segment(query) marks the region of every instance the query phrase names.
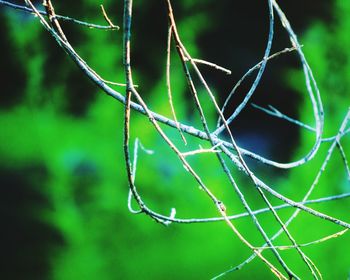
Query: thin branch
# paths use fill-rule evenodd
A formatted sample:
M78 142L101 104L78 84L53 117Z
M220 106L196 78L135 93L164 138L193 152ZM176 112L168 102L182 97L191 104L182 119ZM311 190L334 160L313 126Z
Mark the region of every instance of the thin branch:
M266 113L272 116L286 120L289 122L290 122L306 129L310 131L315 132L316 130L312 127L299 121L288 116L284 114L279 111L274 107L270 105L268 105L269 109L265 108L262 107L253 103L251 103L252 107L253 107Z
M132 170L129 149L130 128L131 98L133 91L133 82L131 73L130 60L131 62L130 53L130 46L131 26L132 4L132 0L126 0L124 5L124 33L123 44L124 46L123 59L125 67L125 74L127 86L126 91L126 98L124 118L124 151L125 161L130 190L133 196L137 202L142 212L146 213L149 216L156 221L166 225L164 221L152 215L147 207L138 193L136 189L135 182L135 176Z
M344 150L340 142L340 138L338 139L337 140L337 146L342 158L348 177L348 180L350 180L350 170L347 158Z
M348 232L349 229L345 229L345 230L340 231L322 238L317 240L306 243L300 244L298 244L298 247L307 247L313 245L322 243L339 237L343 235ZM286 250L293 249L296 247L292 246L282 246L276 246L276 248L280 250ZM262 247L260 249L264 250L268 247Z
M252 74L255 70L260 69L262 64L265 60L262 60L254 66L247 71L240 79L235 85L229 94L225 101L223 107L222 105L221 111L224 113L227 106L229 102L238 88L245 79ZM294 47L290 48L286 48L269 56L266 61L268 61L277 57L283 54L291 52L297 50L295 49L297 48ZM224 127L225 126L220 127L220 123L221 119L220 116L217 122L217 129L214 133L217 135L223 131ZM232 120L228 119L228 123L232 122L230 121Z
M44 0L43 3L44 8L45 6L46 12L47 14L51 25L57 32L62 39L63 41L67 41L67 39L56 16L55 10L53 5L52 4L51 0Z
M132 163L132 179L131 177L134 187L135 185L135 181L137 168L138 156L139 140L140 139L136 138L134 144L133 165ZM132 206L133 191L132 192L131 187L129 190L127 203L129 211L133 214L138 214L142 213L142 209L136 210L133 209ZM128 137L128 135L124 133L124 137Z
M175 108L173 104L172 94L171 87L171 76L170 72L171 58L171 44L172 30L172 26L170 26L168 30L167 47L167 53L166 72L166 81L167 87L168 99L171 110L172 115L174 120L176 124L177 129L179 132L182 139L186 146L187 142L186 139L183 134L180 128L180 125L177 119Z
M197 64L201 64L206 65L215 69L223 72L227 74L227 75L231 75L232 74L231 70L228 69L211 62L209 62L205 60L192 58L192 61L196 63Z
M269 109L265 108L253 103L251 103L252 107L253 107L266 113L269 115L286 120L289 122L299 126L300 127L304 128L312 132L316 132L316 129L300 121L290 117L276 109L276 108L270 105L267 106L271 109ZM321 142L331 142L335 140L337 136L336 134L335 136L324 138L321 139ZM350 129L348 129L338 136L340 136L340 138L344 136L350 132Z
M114 24L108 16L105 10L103 5L102 4L100 5L102 13L104 18L111 28L115 29L119 29L119 27Z
M192 151L187 152L183 152L182 154L184 157L191 156L199 154L208 153L219 153L222 151L216 149L222 144L218 143L220 144L217 144L208 149L205 149L200 146L199 149Z
M167 216L159 214L156 214L157 217L163 220L175 223L183 224L204 223L217 222L221 222L225 220L223 217L201 218L172 218L172 219ZM317 199L297 202L300 204L306 205L311 204L316 204L344 199L350 198L350 193L346 193L344 194L336 195ZM230 220L234 220L249 217L249 212L243 212L243 213L232 215L226 216ZM252 211L254 215L258 215L268 213L272 210L269 208L261 208L263 209L254 210ZM274 210L279 210L294 207L289 204L284 204L277 206L273 206Z
M69 17L56 14L56 18L61 20L88 27L89 28L101 29L110 30L120 30L119 26L106 26L94 24L79 20ZM20 11L29 13L34 14L36 14L34 10L25 6L14 4L10 2L6 1L0 0L0 5L3 5ZM45 11L37 10L38 13L42 15L46 16L48 15Z
M273 12L270 11L269 14L273 16L271 17L270 18L270 22L268 39L263 59L261 63L258 67L259 70L255 79L251 87L245 96L244 99L236 109L230 118L227 120L228 124L233 121L234 118L243 110L250 99L254 93L260 82L266 67L272 46L274 31L273 27L274 25ZM216 133L220 133L217 130ZM270 1L269 4L270 6Z

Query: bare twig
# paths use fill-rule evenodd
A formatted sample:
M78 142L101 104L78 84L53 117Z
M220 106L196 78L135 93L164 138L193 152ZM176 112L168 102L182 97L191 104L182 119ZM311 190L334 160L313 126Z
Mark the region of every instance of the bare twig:
M105 10L103 5L102 4L100 5L103 16L106 21L112 29L119 29L119 27L114 24L108 16Z
M57 32L62 39L62 40L67 41L67 39L56 16L54 7L53 6L51 2L51 0L44 0L43 2L43 6L44 6L50 22L52 26Z
M214 63L206 61L206 60L192 58L192 61L197 64L201 64L209 66L215 69L223 72L229 75L231 75L231 70L225 68Z
M297 245L300 247L308 247L308 246L317 244L325 242L331 239L337 238L345 234L350 229L347 229L340 231L322 238L317 240L306 243L300 244ZM277 249L282 250L287 250L295 248L294 246L276 246ZM259 249L265 250L266 248L267 247L262 247Z
M222 151L217 149L221 144L220 143L215 145L209 149L205 149L200 146L199 149L192 151L187 152L183 152L182 155L186 157L189 156L198 155L196 154L211 153L218 153Z
M106 26L94 24L83 21L82 21L69 17L56 14L56 18L65 21L70 22L90 28L100 29L111 30L118 30L121 29L117 26L111 27L113 26ZM33 9L20 5L15 4L7 1L0 0L0 4L14 9L29 13L35 14L35 12ZM38 13L46 16L47 14L45 11L37 10Z
M265 108L262 107L253 103L251 105L255 108L260 110L272 116L279 118L284 119L288 121L306 129L310 131L315 132L316 130L312 127L299 121L288 116L284 114L279 111L274 107L270 105L268 105L269 109Z
M167 216L156 213L158 214L154 214L159 218L163 220L168 221L175 223L185 224L202 223L216 222L220 222L224 221L224 217L201 218L173 218L171 219ZM344 194L336 195L317 199L298 202L300 204L306 205L311 204L315 204L333 201L350 198L350 193L346 193ZM233 220L240 219L245 217L249 217L249 212L243 212L243 213L232 215L227 216L228 219ZM261 208L263 209L253 210L253 215L258 215L268 213L271 211L270 208ZM279 210L294 207L289 204L284 204L277 206L273 206L274 210Z
M336 140L337 142L337 146L342 158L348 177L348 180L350 180L350 170L347 158L344 150L343 147L340 142L340 137Z
M180 124L177 119L176 112L173 103L171 85L171 76L170 72L171 58L171 44L172 30L172 26L170 26L168 30L167 47L167 53L166 72L166 80L168 97L169 103L174 121L175 121L176 125L177 128L184 143L187 144L186 138L184 136L180 128Z
M224 104L220 110L224 113L227 106L232 97L243 81L255 71L255 70L260 69L262 64L263 64L264 60L263 60L248 70L240 79L235 85L225 100ZM285 49L271 55L267 58L267 62L268 61L277 57L283 54L291 52L297 50L295 49L297 48L294 47L290 48L285 48ZM221 118L219 118L217 122L217 129L214 133L217 135L223 131L224 129L224 125L220 126L220 124ZM233 119L231 121L230 117L227 121L230 125L230 123Z

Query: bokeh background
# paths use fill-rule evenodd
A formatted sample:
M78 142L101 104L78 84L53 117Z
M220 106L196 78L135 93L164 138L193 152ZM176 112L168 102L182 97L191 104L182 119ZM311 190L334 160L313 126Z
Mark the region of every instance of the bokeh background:
M2 266L0 273L2 279L208 279L243 261L250 253L223 223L162 226L144 215L134 216L127 209L128 190L122 150L123 106L99 91L77 68L33 16L0 6L1 89L0 102L0 207ZM187 0L174 2L174 10L182 39L192 56L209 60L232 70L231 76L203 67L203 72L221 102L238 79L262 58L268 31L268 10L266 1ZM325 108L325 136L336 134L349 105L350 95L350 2L342 0L313 1L289 0L280 3L297 32L321 90ZM152 156L140 151L136 183L149 207L166 214L175 206L179 217L215 217L215 209L143 116L132 114L132 137L138 137L145 147L155 151ZM165 70L167 23L165 1L148 0L134 2L133 42L132 51L135 80L142 95L154 110L170 116L166 95ZM284 161L299 158L313 146L313 134L293 125L271 117L248 106L231 127L239 144L265 156ZM311 107L307 97L300 65L295 54L287 54L270 62L252 101L261 106L273 105L286 114L313 125ZM62 23L71 44L104 79L123 82L122 51L122 32L89 29L69 23ZM303 167L287 172L249 162L254 171L277 190L296 200L300 200L315 177L330 145L324 144L315 160ZM304 249L320 269L326 279L347 279L350 273L349 238L349 234L334 240ZM231 213L240 213L243 209L212 156L202 155L190 160L209 185L227 205ZM181 69L173 48L172 65L172 83L178 118L185 123L200 126L199 118L195 114ZM350 191L349 183L340 155L336 151L312 198L316 198ZM291 226L291 232L300 243L312 241L342 229L302 213ZM96 23L104 23L99 7L101 1L63 1L54 1L57 13ZM242 270L228 275L225 279L272 279L272 275L260 261L254 261ZM315 206L319 210L349 222L349 199ZM254 210L264 206L248 181L233 168L233 172ZM102 2L114 24L122 25L122 1L107 0ZM263 243L249 219L241 219L235 223L254 245ZM310 277L295 252L287 251L281 254L304 279ZM273 50L278 51L290 46L287 34L276 19L276 32ZM252 82L248 78L227 110L228 114L233 111ZM273 234L278 228L271 215L263 215L261 221L268 233ZM204 107L213 127L216 118L213 109L208 105ZM180 146L181 139L175 130L164 128ZM348 157L350 149L349 136L341 141ZM198 147L199 141L188 137L190 144L186 149ZM286 219L292 210L282 210L280 215ZM284 244L285 238L280 238L277 243Z

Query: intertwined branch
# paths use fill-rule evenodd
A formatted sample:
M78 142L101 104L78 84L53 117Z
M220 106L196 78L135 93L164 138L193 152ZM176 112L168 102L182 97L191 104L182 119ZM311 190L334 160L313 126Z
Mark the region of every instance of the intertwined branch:
M198 65L202 65L230 75L231 71L214 63L192 57L182 40L176 24L176 18L170 0L166 0L168 23L168 35L166 47L166 78L168 99L172 114L171 119L152 111L139 92L133 82L131 49L132 39L131 35L133 0L124 0L123 41L123 60L125 75L125 85L125 95L111 88L108 82L101 78L73 48L60 24L61 19L92 28L119 30L118 26L114 25L102 6L102 14L108 25L104 26L92 24L56 14L52 1L47 0L42 3L46 11L38 10L30 0L25 0L27 7L0 0L0 4L36 15L43 26L55 39L60 47L66 52L88 78L92 80L101 90L124 105L124 144L125 166L130 188L128 206L131 213L147 215L156 221L165 225L173 223L201 223L224 221L236 236L251 250L252 254L246 261L218 276L219 277L244 266L258 256L278 279L300 279L280 254L279 250L295 249L315 279L321 279L322 275L309 257L303 252L302 248L341 236L350 228L349 223L315 210L307 205L339 199L349 198L350 194L345 194L312 200L310 198L334 151L338 148L347 171L350 175L348 163L340 140L349 133L350 108L346 114L337 134L328 138L323 137L324 114L321 96L311 69L305 57L300 44L286 16L275 0L267 0L269 20L269 32L263 59L250 69L235 85L222 106L220 106ZM315 136L314 145L306 155L297 161L282 163L267 158L238 146L230 130L230 125L248 104L260 82L269 60L292 51L296 52L302 65L308 97L311 101L315 126L305 124L284 114L272 106L268 109L252 104L256 108L272 116L283 119L311 131ZM177 218L175 208L169 216L158 213L148 207L139 193L136 182L137 159L140 145L148 154L152 152L143 148L137 138L132 156L130 149L130 119L133 111L143 114L148 118L154 128L177 157L185 169L201 187L217 210L218 218ZM326 156L313 182L301 201L297 202L278 192L253 173L243 157L247 156L266 165L284 169L289 169L305 164L314 158L322 144L331 142ZM187 158L202 153L211 153L215 155L221 167L219 171L224 174L247 212L231 216L227 215L226 205L212 190L211 186L206 184L202 177L189 162ZM182 66L183 74L186 80L193 104L200 118L202 127L198 128L183 123L176 117L176 104L172 101L171 78L171 45L176 47L177 56ZM299 244L287 228L301 211L336 224L345 229L334 234L305 244ZM232 166L247 176L267 207L253 212L241 188L237 183L231 171ZM199 138L210 143L211 148L184 152L159 125L164 124L178 130L184 143L190 142L187 136ZM265 244L259 246L253 245L235 224L235 220L243 217L249 217L253 222L256 229L265 240ZM256 71L257 73L251 87L232 115L226 118L224 112L242 82ZM274 36L275 14L279 19L289 37L292 46L279 52L270 54ZM216 111L218 120L216 129L210 129L194 79L206 90L206 102L210 102ZM259 221L258 215L267 212L271 213L280 229L270 238ZM292 207L296 209L286 222L282 221L277 211L287 207ZM283 233L291 243L284 246L276 246L273 241ZM263 250L270 250L279 264L279 268L266 257ZM285 203L277 206L272 205L268 196L274 197ZM136 201L138 209L132 209L132 198ZM221 135L224 130L229 137L226 141Z

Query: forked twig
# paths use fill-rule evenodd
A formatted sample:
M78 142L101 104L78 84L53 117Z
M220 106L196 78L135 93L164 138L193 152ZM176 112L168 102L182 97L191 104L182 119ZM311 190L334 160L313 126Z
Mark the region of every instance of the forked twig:
M260 69L262 64L263 64L264 60L263 60L248 70L240 79L235 85L229 94L226 98L221 110L224 113L229 102L237 90L244 80L246 80L255 70ZM295 49L297 48L294 47L290 48L285 48L285 49L271 55L265 59L268 61L277 57L283 54L285 54L297 50ZM213 132L217 135L223 131L225 127L222 125L220 126L221 119L220 116L217 122L217 128L215 132ZM227 121L229 125L232 121L234 117L230 118Z

